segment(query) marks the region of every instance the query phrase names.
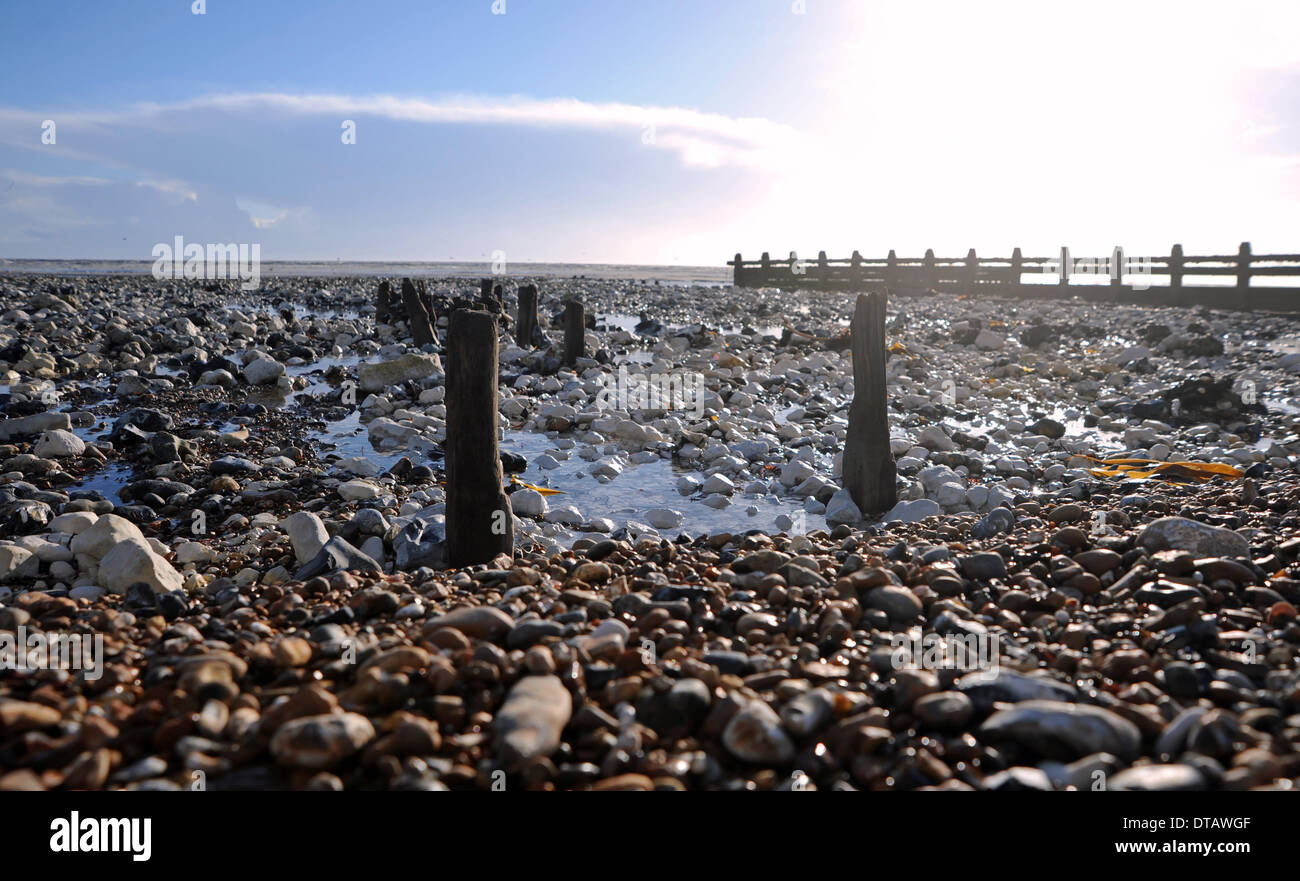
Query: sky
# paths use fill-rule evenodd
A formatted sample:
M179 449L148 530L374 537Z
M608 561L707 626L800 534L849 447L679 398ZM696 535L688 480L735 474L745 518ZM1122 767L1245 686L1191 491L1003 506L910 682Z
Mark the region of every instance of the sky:
M1229 254L1248 239L1257 254L1300 251L1300 2L867 2L863 0L274 0L5 0L0 18L0 258L149 259L158 242L258 243L263 260L434 260L721 265L735 253L882 255L919 256L927 247L944 256L1053 253L1063 245L1077 254L1165 255L1176 241L1190 254Z

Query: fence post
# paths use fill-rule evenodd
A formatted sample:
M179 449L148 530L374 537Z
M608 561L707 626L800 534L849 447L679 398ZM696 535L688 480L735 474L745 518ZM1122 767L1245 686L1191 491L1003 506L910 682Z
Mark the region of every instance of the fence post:
M376 305L376 314L375 319L377 324L387 323L389 319L392 295L392 288L391 283L387 280L383 280L379 286Z
M563 364L571 366L575 364L577 358L585 357L585 320L583 303L576 299L572 299L566 302L563 317L564 336L563 351Z
M1110 284L1113 289L1118 289L1123 287L1124 268L1124 252L1122 246L1116 245L1112 252L1110 270Z
M1236 286L1239 291L1243 292L1250 288L1250 279L1251 247L1249 242L1244 242L1240 244L1237 260Z
M891 509L897 501L896 468L889 442L885 356L885 318L887 295L882 290L858 295L851 327L854 397L850 407L842 470L844 483L859 510L865 514L878 513Z
M976 288L978 272L978 261L975 248L970 248L966 257L965 280L966 294L973 296Z
M1060 251L1060 270L1058 283L1060 287L1065 288L1069 286L1070 270L1070 252L1068 247L1062 247Z
M1173 244L1168 264L1169 280L1169 300L1171 305L1184 305L1183 279L1184 271L1184 252L1181 244Z
M771 276L770 257L768 252L764 251L761 255L760 261L761 269L761 278L758 286L764 286L770 283Z
M742 264L743 262L741 253L737 252L734 258L733 281L733 286L738 287L742 286Z
M475 309L457 309L451 316L448 332L446 381L447 439L444 446L447 481L446 529L449 563L454 567L484 563L501 553L512 554L514 543L512 509L503 488L498 442L498 348L496 322L492 313Z
M886 261L885 276L886 287L892 290L898 288L899 280L898 263L895 250L890 248Z
M538 294L536 286L532 284L526 284L519 287L518 292L518 306L516 326L516 343L523 348L529 348L533 345L538 326Z
M437 341L433 326L433 316L427 311L426 306L415 285L409 277L402 280L402 297L403 305L414 344L420 347Z
M923 276L924 284L927 289L933 289L937 288L937 272L935 264L935 257L933 249L927 249L925 253L924 260L925 270Z
M829 287L830 280L830 276L828 260L826 252L823 250L819 252L818 258L819 280L823 288Z
M1020 247L1015 247L1011 256L1008 283L1013 287L1018 289L1021 283L1021 277L1023 273L1023 256Z

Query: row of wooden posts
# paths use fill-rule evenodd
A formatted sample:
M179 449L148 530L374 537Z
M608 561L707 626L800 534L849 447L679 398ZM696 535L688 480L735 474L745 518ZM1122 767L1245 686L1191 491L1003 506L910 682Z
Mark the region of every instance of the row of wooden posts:
M446 401L447 439L444 446L447 487L446 534L449 564L458 567L489 562L500 554L512 555L514 544L512 509L504 488L498 440L498 333L496 315L487 309L459 308L451 312L446 339ZM843 458L843 483L862 512L884 513L896 503L895 463L890 449L887 411L885 328L886 293L877 291L858 295L852 321L852 360L855 386ZM422 289L408 279L403 281L401 302L415 341L437 342L432 303ZM516 343L527 349L538 336L538 292L533 284L520 285L515 325ZM564 308L564 362L570 365L585 354L585 323L582 302L570 299ZM391 288L385 281L379 291L385 321L395 319ZM493 293L485 279L484 293Z
M488 562L501 553L512 554L514 545L512 510L504 489L498 437L498 341L497 312L504 308L501 286L490 279L481 280L479 301L452 309L448 322L445 350L447 440L444 446L447 488L446 535L449 564L460 567ZM407 278L401 284L399 300L388 280L380 283L376 306L376 321L384 322L406 321L415 346L438 345L435 304L424 283ZM562 321L564 335L561 350L563 364L572 366L585 355L585 308L578 299L566 300ZM531 348L542 339L538 317L538 291L534 284L520 285L514 336L519 347Z

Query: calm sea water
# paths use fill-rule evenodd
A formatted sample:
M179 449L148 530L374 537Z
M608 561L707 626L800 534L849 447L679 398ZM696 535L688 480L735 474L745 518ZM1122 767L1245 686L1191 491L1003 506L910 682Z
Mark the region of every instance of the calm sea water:
M618 280L645 280L679 284L729 284L733 276L729 267L553 263L508 263L504 274L508 277L571 278L576 277ZM484 261L462 262L262 261L261 274L263 278L282 276L351 277L362 276L458 277L475 278L491 275L491 265ZM150 274L152 261L87 260L0 260L0 273L27 273L75 275Z

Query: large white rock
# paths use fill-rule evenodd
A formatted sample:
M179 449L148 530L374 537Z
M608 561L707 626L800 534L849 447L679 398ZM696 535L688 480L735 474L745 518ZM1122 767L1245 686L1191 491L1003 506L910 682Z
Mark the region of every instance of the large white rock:
M37 441L33 451L35 455L45 458L79 457L85 450L86 446L84 441L72 432L60 429L53 429L43 433Z
M662 508L648 510L644 515L647 523L657 529L672 529L680 526L683 521L683 513L674 510Z
M251 385L261 385L275 382L285 371L285 366L268 355L260 353L245 366L243 371L246 379Z
M134 539L144 544L144 537L139 527L122 517L112 514L106 514L99 517L93 525L73 537L69 547L75 555L88 557L93 561L99 561L109 553L118 543Z
M825 516L826 522L832 526L842 524L856 524L863 518L860 510L853 500L849 491L841 487L831 498L826 505Z
M883 518L884 522L899 521L906 523L915 523L928 517L942 514L942 509L938 503L929 499L918 499L910 501L899 501Z
M510 503L513 513L520 516L544 516L550 507L545 496L541 493L531 489L524 488L518 490L510 495Z
M419 353L409 353L396 358L375 363L363 363L358 366L359 383L362 391L369 392L377 392L389 386L410 380L423 378L442 371L440 359L435 355Z
M98 571L98 583L112 593L122 594L135 582L144 582L157 593L181 590L183 583L183 576L173 568L169 562L154 552L144 540L132 538L117 543L100 561Z
M938 451L945 452L957 450L958 446L947 434L943 429L936 425L931 425L922 430L918 437L917 443L929 451Z
M300 510L281 521L280 526L289 536L298 564L304 565L315 557L329 540L329 534L322 520L314 513Z
M40 560L31 550L15 545L2 545L0 549L0 583L18 578L33 577L38 573Z
M62 533L75 536L89 529L97 520L99 515L86 511L79 511L60 515L51 520L49 526L50 532Z
M720 473L716 473L708 477L704 483L702 488L705 493L716 493L726 495L730 495L734 493L735 489L735 485L729 478Z
M376 498L382 493L381 488L371 482L360 480L353 480L340 484L337 488L338 493L346 501L364 501Z

